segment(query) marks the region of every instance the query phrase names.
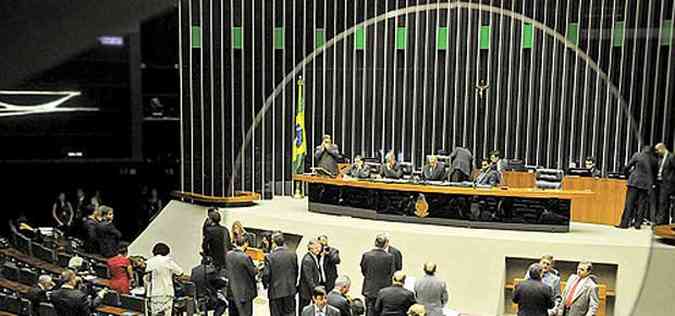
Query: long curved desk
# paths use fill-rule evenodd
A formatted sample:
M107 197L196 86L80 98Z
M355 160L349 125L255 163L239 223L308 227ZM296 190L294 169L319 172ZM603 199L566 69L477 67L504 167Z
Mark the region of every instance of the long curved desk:
M507 187L487 188L480 188L408 183L389 183L366 180L355 180L339 178L329 178L310 175L297 175L294 179L308 184L308 211L338 215L342 215L379 220L408 222L467 227L559 232L569 232L570 213L572 205L593 197L594 192L583 190L543 190L528 188L511 188Z

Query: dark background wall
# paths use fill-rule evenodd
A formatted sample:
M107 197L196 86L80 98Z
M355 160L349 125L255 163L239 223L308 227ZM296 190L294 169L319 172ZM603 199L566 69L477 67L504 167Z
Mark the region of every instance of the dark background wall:
M181 77L181 189L218 196L236 190L264 191L265 195L289 193L293 123L296 92L295 81L301 74L304 79L307 135L310 149L318 143L322 134L331 134L346 155L364 154L370 156L381 150L393 149L420 168L427 154L460 146L468 147L478 158L497 148L507 157L524 159L527 164L559 168L592 155L604 171L618 171L640 146L663 141L673 146L675 113L672 104L675 81L673 69L672 23L675 13L672 1L634 1L612 0L580 1L324 1L217 1L183 0L179 4ZM360 23L389 12L426 5L428 10L398 13L355 32L332 45L331 39ZM483 99L477 97L476 85L483 78L489 86ZM300 64L303 59L327 43L331 45L309 62ZM302 69L285 84L279 84L299 64ZM544 30L543 25L568 39L565 43ZM513 19L513 12L534 20ZM228 185L234 169L236 175L233 188ZM242 144L247 146L237 161ZM269 99L276 88L281 93Z

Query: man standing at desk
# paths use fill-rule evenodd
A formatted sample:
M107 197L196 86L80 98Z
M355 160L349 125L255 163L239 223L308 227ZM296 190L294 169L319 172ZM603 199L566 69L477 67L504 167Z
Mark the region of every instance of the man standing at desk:
M675 216L675 214L671 214L671 211L675 213L675 210L670 210L670 197L675 195L675 157L668 150L665 144L660 143L655 146L655 149L659 157L657 173L657 182L658 198L657 211L655 220L657 225L670 224L670 218Z
M397 161L396 162L396 157L393 151L389 151L385 157L385 164L382 165L380 174L382 178L397 179L402 178L403 173Z
M653 167L654 163L653 155L650 146L645 146L641 152L635 153L627 165L626 170L629 174L627 181L627 190L625 204L620 225L615 226L618 228L626 229L632 224L635 229L640 229L646 211L649 207L649 193L654 183L653 179L654 173Z
M333 176L337 175L337 161L340 156L338 146L332 143L331 135L324 135L322 139L321 145L317 146L314 153L316 162L316 168L322 168Z
M474 166L473 163L473 158L472 154L468 149L460 147L456 147L450 155L451 163L451 167L448 174L448 180L452 182L461 182L469 180Z
M438 161L438 157L434 155L431 155L428 160L428 163L424 166L422 171L422 175L425 180L436 181L442 181L445 177L445 165Z

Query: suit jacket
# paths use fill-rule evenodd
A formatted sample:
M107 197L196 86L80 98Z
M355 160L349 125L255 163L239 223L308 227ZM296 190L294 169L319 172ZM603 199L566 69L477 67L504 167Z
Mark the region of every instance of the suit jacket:
M362 289L362 294L366 297L373 298L377 297L379 291L383 288L390 286L393 283L391 279L394 272L394 257L389 253L380 248L375 248L363 254L360 263L361 271L364 277Z
M427 180L440 181L444 180L445 176L445 164L439 161L434 169L430 164L425 165L422 170L423 176L424 179Z
M83 292L77 289L61 288L52 292L51 293L50 298L58 316L91 316L93 309L100 304L101 300L98 296L93 300L89 298L89 296Z
M203 252L206 256L210 256L214 260L214 264L219 267L225 267L225 257L227 252L231 247L230 234L228 229L218 224L211 225L204 228L203 242L202 245Z
M446 282L435 276L425 275L424 277L416 281L414 288L417 302L424 305L426 310L426 315L431 316L443 316L443 308L448 301L448 294Z
M48 302L47 294L47 290L43 289L38 286L31 288L29 292L24 295L25 298L31 302L33 313L34 316L38 316L39 306L41 302Z
M316 306L313 304L311 304L307 306L302 310L301 316L315 316L316 314ZM325 309L325 316L340 316L340 311L334 307L326 304Z
M669 152L666 157L663 165L662 176L662 185L666 185L675 186L675 155L671 152ZM659 169L664 158L660 158L656 170L657 174Z
M240 302L252 301L257 295L257 290L255 277L257 272L252 260L241 250L236 247L234 250L230 251L226 254L226 266L228 274L230 292L234 298Z
M270 300L284 297L293 296L297 293L298 261L296 253L284 246L273 249L265 258L265 267L263 271L262 280L263 284L268 290L268 297Z
M84 242L86 251L90 253L95 253L99 252L98 245L98 241L96 235L96 228L99 222L87 216L83 221L82 225L85 233L85 237L86 237Z
M383 178L398 179L402 178L403 174L403 172L398 163L392 168L390 168L388 164L384 163L383 165L382 163L380 170L380 174Z
M332 306L340 311L340 316L352 316L352 312L350 303L344 295L335 289L328 293L327 297L327 301L328 305Z
M122 235L120 231L115 227L114 223L106 221L104 221L97 224L96 229L96 236L101 254L103 256L107 258L112 257L116 255L118 251L119 242Z
M569 316L591 316L596 315L599 305L599 292L594 276L589 276L588 278L582 279L575 290L572 303L566 315ZM563 315L564 305L568 295L575 283L579 278L576 274L572 274L569 278L562 294L562 299L556 307L557 315Z
M468 177L470 177L473 169L474 169L473 158L472 153L468 149L460 147L456 147L450 155L451 163L451 171L455 170L459 170L463 173Z
M494 186L498 185L501 181L501 176L499 172L500 171L497 171L495 167L490 167L487 171L482 171L476 179L476 184L481 185L485 185Z
M337 161L340 157L338 146L333 144L324 149L324 146L321 145L316 147L314 153L316 162L316 166L323 168L335 175L337 174Z
M353 164L349 169L346 174L352 178L365 179L370 177L370 170L365 164L361 167L363 168L358 168L356 164Z
M299 287L300 293L299 292L300 297L308 300L312 298L312 293L315 287L321 285L321 273L319 269L318 263L308 251L303 258L301 264Z
M393 260L394 272L402 270L402 255L400 251L396 248L392 246L389 246L387 250L393 257Z
M381 289L378 293L374 309L375 311L374 316L405 316L409 308L416 303L414 293L404 288L400 285L395 284L391 286Z
M548 309L554 308L555 304L552 289L541 281L539 280L526 280L518 284L514 292L512 301L518 304L518 316L548 316Z
M337 279L338 275L337 266L341 261L339 253L339 250L333 247L329 247L327 252L324 256L323 261L323 267L326 279L326 290L328 291L332 290L335 284L335 280Z
M653 184L655 179L656 173L655 166L656 168L656 162L652 154L647 152L640 152L634 154L626 166L626 170L631 170L627 182L627 186L647 190L651 190Z

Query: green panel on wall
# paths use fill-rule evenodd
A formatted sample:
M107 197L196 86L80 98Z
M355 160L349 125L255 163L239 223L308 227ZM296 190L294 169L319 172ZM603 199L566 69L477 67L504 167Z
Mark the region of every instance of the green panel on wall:
M405 50L407 46L407 27L397 27L396 32L396 40L395 44L396 49L401 49Z
M437 31L436 45L437 49L441 50L445 50L448 49L448 28L446 27L439 27Z
M625 22L623 21L618 21L620 22L615 22L613 27L612 34L612 43L613 47L622 47L624 43Z
M578 45L579 41L579 27L578 23L571 23L567 25L567 29L566 36L567 40L571 42L576 45Z
M481 26L480 29L480 49L489 49L490 47L490 36L491 28L488 24L488 26Z
M241 27L232 27L232 47L236 49L240 49L243 48L243 32Z
M325 37L325 30L323 29L317 29L315 32L315 48L318 48L325 45L326 38Z
M356 29L356 30L354 38L354 44L356 49L365 49L366 44L365 35L365 26L361 26Z
M530 23L524 23L522 27L522 39L521 44L522 48L531 48L533 47L534 37L534 32L533 25Z
M274 29L274 39L273 37L274 45L274 49L284 49L285 45L284 27L277 27L275 28Z
M192 48L201 48L201 27L199 26L192 26L191 30L192 34L192 42L191 44Z
M664 20L661 26L661 31L660 44L663 45L672 45L673 31L673 21L671 20Z

